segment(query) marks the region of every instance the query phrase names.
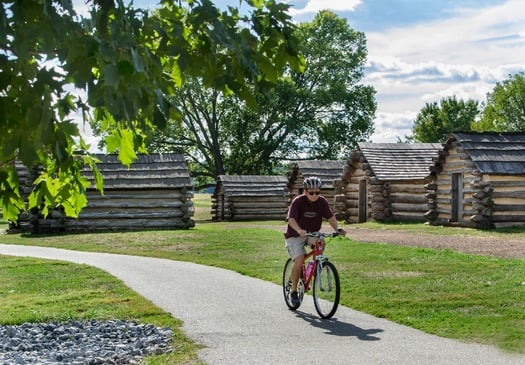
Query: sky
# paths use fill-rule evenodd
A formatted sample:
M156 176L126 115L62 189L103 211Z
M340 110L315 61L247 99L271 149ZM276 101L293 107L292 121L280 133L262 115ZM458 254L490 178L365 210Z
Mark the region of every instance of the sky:
M345 18L351 28L364 33L367 40L368 58L362 83L373 86L376 91L377 110L374 122L375 131L370 140L374 142L395 142L411 134L412 124L418 113L427 103L438 102L443 98L455 96L464 100L472 99L484 102L496 84L519 72L525 72L525 13L523 0L280 0L291 5L290 13L296 22L311 21L318 11L328 9ZM134 6L154 8L158 1L148 0L134 0ZM238 0L212 0L217 6L238 5Z
M443 98L453 96L465 100L472 99L484 102L496 84L519 72L525 72L525 13L523 0L308 0L287 1L293 8L292 13L295 21L308 21L320 10L327 8L347 19L350 27L365 34L367 40L368 58L363 82L376 88L377 113L374 121L375 131L371 138L371 142L395 142L411 134L412 124L418 113L427 103L438 102Z

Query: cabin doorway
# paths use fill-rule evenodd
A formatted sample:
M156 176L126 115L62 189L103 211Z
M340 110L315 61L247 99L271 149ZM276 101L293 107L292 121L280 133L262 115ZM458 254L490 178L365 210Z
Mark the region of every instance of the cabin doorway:
M367 179L363 179L359 181L359 186L358 207L358 223L362 223L367 221L367 195L368 197L367 190Z
M458 222L463 213L463 206L462 202L463 190L463 177L462 173L453 173L451 179L451 222Z

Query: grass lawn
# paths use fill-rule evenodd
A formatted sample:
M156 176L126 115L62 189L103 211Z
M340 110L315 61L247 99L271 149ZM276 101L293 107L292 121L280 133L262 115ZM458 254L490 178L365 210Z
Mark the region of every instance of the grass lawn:
M369 243L358 243L348 238L333 238L326 252L339 269L342 286L341 304L384 318L445 337L493 345L511 352L525 353L525 260L501 259L433 249ZM282 233L270 226L283 226L282 222L216 223L203 219L194 229L173 231L154 231L73 235L38 236L0 235L0 242L16 244L48 246L80 250L131 254L189 261L222 267L280 284L282 269L286 257ZM442 235L447 235L454 231L470 234L467 230L414 225L403 225L403 229ZM512 230L508 232L473 231L477 235L507 234L523 237L524 230ZM2 289L0 307L12 306L13 294ZM42 311L49 305L36 300L25 311ZM49 316L59 318L77 315L76 311L66 307L62 312ZM98 293L87 294L78 290L77 296L88 301L98 300ZM116 317L137 316L129 313L114 311ZM14 275L0 266L2 278ZM196 218L208 208L196 206ZM372 229L381 229L385 226L368 225ZM392 229L398 229L400 225L387 225ZM35 292L35 299L43 295ZM11 278L13 284L19 279Z

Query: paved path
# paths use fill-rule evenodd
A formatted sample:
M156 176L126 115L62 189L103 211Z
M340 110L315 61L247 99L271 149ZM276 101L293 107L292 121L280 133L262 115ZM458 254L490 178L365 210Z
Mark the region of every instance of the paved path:
M201 358L209 364L297 364L305 362L331 364L401 364L406 365L437 364L506 364L525 364L525 356L506 354L491 347L475 344L467 344L431 335L340 306L333 320L321 320L317 317L311 298L307 297L301 308L296 312L289 311L283 301L281 287L274 284L244 276L227 270L178 261L110 254L81 252L50 248L6 245L0 244L0 254L56 259L91 265L104 270L121 279L131 288L177 318L184 321L184 330L189 337L206 346L199 354Z

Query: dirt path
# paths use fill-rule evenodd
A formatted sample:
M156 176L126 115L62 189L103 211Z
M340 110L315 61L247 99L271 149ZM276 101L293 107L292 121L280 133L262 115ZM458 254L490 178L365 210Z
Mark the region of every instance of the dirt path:
M449 249L472 254L476 254L507 258L525 258L525 234L518 238L514 235L508 237L502 236L484 236L486 237L459 234L449 235L430 234L410 232L396 229L381 229L357 228L352 225L344 225L347 232L347 236L358 242L377 242L417 247L424 247L444 249ZM254 225L254 227L262 227L284 231L285 225L269 226ZM235 227L235 222L230 224ZM241 227L247 227L244 223Z
M525 258L525 236L521 239L517 238L485 237L481 237L462 235L452 235L448 236L440 235L415 233L398 230L379 230L355 228L347 227L349 236L356 241L361 242L383 242L393 244L418 247L424 247L448 249L462 252L508 258Z

